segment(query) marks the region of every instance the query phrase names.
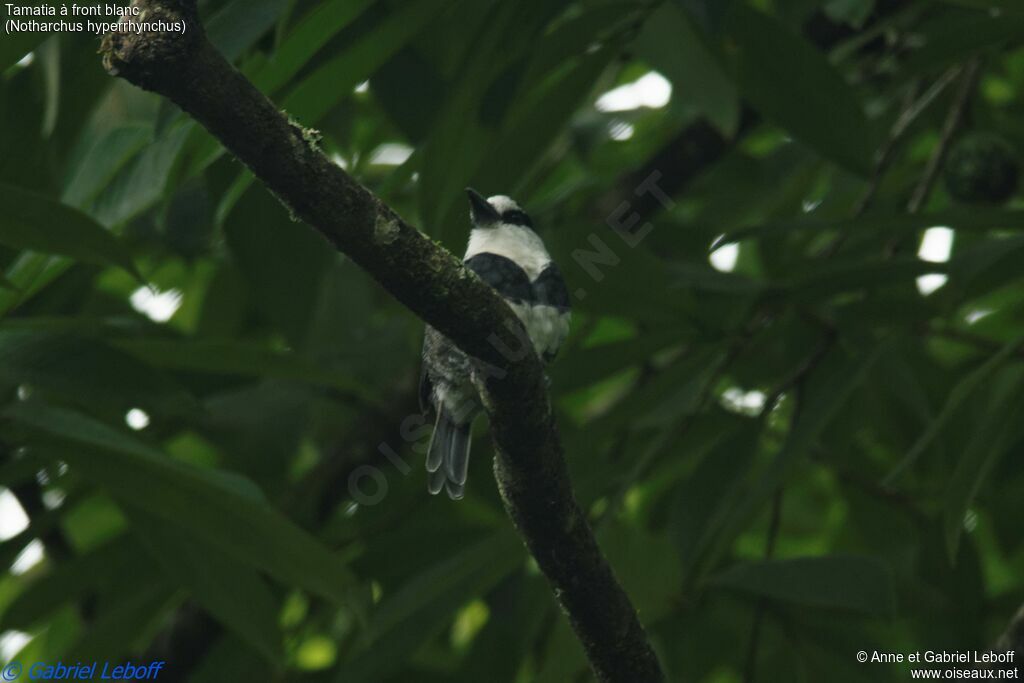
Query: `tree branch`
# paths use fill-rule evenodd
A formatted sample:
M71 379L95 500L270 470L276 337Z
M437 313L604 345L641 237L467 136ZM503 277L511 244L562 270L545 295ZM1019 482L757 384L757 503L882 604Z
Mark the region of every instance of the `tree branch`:
M695 179L722 158L732 149L736 142L754 128L759 121L757 114L747 106L743 106L737 131L733 139L727 139L713 125L701 119L681 130L640 167L622 176L609 191L595 202L593 217L602 223L624 202L628 202L631 210L646 221L663 208L658 195L651 193L637 194L636 188L643 185L653 173L659 173L658 187L666 196L677 197Z
M907 206L907 213L913 214L918 212L924 205L938 177L948 149L955 134L964 120L979 77L981 63L979 58L972 58L962 70L961 83L941 131L940 138L928 160L925 170Z
M380 200L325 157L317 146L319 133L304 128L280 111L219 53L207 39L199 21L195 0L132 0L143 14L139 21L186 22L184 33L116 31L105 36L101 48L104 66L113 75L167 97L202 124L289 208L296 218L306 222L375 278L394 297L488 368L480 387L496 447L495 472L505 507L548 580L583 645L599 681L663 681L663 674L629 598L614 577L572 492L564 456L546 390L542 367L526 338L522 325L502 298L463 267L459 260L416 230Z
M634 191L655 173L660 174L659 189L670 197L677 197L697 178L733 150L740 141L760 124L760 117L746 102L741 105L739 125L730 140L704 119L699 119L683 129L670 139L643 164L621 176L606 193L595 201L592 219L604 225L608 216L625 202L642 220L636 222L638 226L651 218L663 208L656 195L649 193L638 196ZM906 9L906 3L901 0L878 0L869 20L862 29L855 30L845 23L837 23L822 11L815 12L806 22L802 33L805 38L820 49L827 51L898 12Z

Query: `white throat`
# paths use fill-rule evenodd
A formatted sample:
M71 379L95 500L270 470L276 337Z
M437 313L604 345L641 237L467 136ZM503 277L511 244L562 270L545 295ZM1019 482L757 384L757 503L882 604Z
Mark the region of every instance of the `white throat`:
M503 224L492 228L474 228L471 232L467 250L464 258L468 259L480 253L491 253L509 258L523 269L531 281L535 280L551 260L542 240L531 228L516 225Z

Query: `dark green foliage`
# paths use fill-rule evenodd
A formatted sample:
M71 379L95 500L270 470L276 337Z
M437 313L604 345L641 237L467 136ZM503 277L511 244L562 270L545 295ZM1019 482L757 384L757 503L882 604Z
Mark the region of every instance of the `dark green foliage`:
M463 187L514 195L530 212L566 275L575 313L572 337L550 370L552 401L579 500L613 569L630 595L672 681L773 681L906 681L907 665L857 665L856 651L969 650L992 646L1024 601L1021 502L1024 498L1024 209L1016 177L1024 136L1022 11L1013 0L667 0L659 3L593 0L259 0L200 2L211 39L304 130L318 130L317 146L428 236L459 252L469 231ZM201 127L167 102L104 75L91 37L4 37L0 56L0 565L19 569L0 578L0 630L32 634L22 652L0 651L0 661L163 658L187 680L566 683L591 680L583 650L501 507L484 424L477 425L466 501L427 497L422 461L430 433L416 406L422 324L323 239L301 224ZM964 62L979 58L979 78L920 213L905 213L943 136ZM948 260L921 260L918 247L935 226L953 231ZM893 142L886 142L901 116L949 74ZM651 178L672 197L664 208L641 183ZM924 295L917 278L938 275L942 286ZM21 571L41 543L44 559Z

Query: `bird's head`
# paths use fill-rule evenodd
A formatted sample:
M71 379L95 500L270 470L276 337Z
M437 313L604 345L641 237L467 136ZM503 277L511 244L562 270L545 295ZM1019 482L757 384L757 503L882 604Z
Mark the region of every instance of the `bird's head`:
M479 193L471 188L466 189L469 198L471 219L475 228L493 228L502 225L515 225L532 229L532 221L528 214L512 199L503 195L496 195L486 199Z

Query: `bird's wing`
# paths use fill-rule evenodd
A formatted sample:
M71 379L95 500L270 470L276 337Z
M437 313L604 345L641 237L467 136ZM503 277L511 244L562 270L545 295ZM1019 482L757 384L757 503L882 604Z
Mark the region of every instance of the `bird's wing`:
M547 317L545 328L547 332L545 336L546 342L541 344L543 360L551 362L568 335L571 315L571 302L565 281L557 265L551 261L532 284L535 303L540 305L537 310L539 315ZM548 312L544 314L544 306Z
M534 282L532 286L536 302L554 307L560 312L567 313L571 310L571 302L565 281L557 265L552 262L547 265Z
M471 270L506 299L514 303L533 301L534 297L534 290L525 271L511 259L489 252L484 252L475 255L465 261L466 267Z

